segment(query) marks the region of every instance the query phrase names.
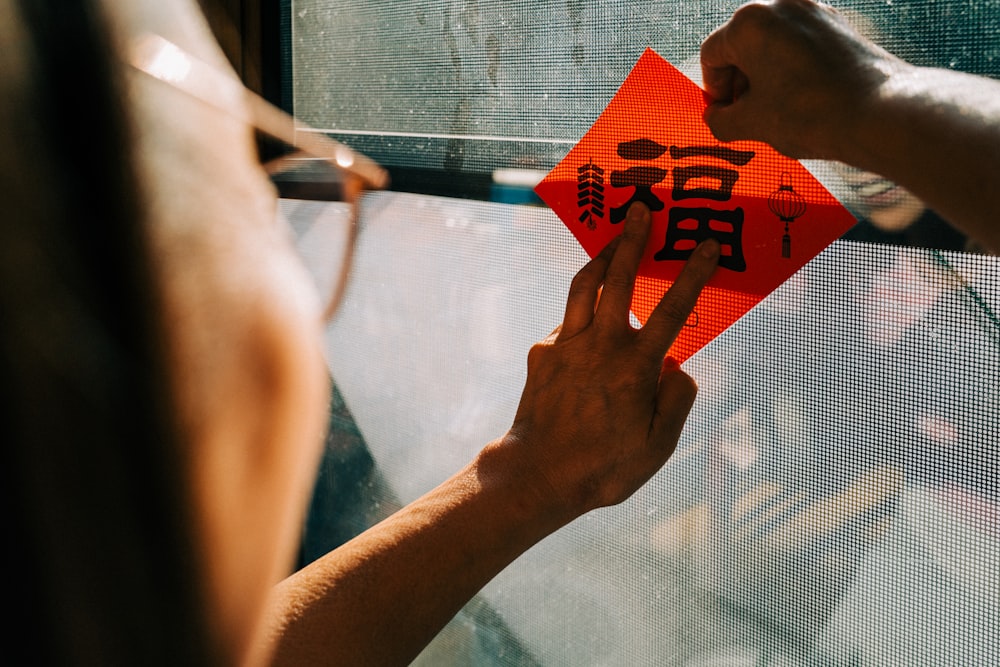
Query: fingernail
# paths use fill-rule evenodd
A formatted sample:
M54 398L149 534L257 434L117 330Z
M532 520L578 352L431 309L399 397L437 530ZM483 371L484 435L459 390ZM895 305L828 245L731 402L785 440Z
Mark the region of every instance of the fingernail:
M648 206L638 201L631 204L627 212L627 219L634 221L643 219L649 212Z
M710 259L714 259L718 257L721 249L718 241L713 238L709 238L699 244L698 249L699 253L704 257Z
M676 370L680 368L680 364L673 356L668 356L664 358L662 366L664 370L669 371Z

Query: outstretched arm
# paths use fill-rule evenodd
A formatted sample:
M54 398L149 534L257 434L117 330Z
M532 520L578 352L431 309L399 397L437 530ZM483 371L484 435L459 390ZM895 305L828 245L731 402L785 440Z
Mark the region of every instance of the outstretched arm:
M650 212L641 204L632 205L623 233L577 274L571 286L563 325L529 352L527 382L512 427L503 437L485 447L472 463L428 494L280 584L272 599L267 633L278 664L408 664L477 591L530 546L589 510L623 501L659 470L673 452L697 391L693 381L665 356L715 268L720 250L715 240L703 243L641 331L631 328L628 316L635 275L650 230Z
M790 157L834 159L877 173L907 188L962 231L997 252L1000 246L1000 81L947 70L915 67L895 57L863 38L832 8L809 0L779 0L745 5L704 41L701 51L704 85L713 102L706 112L705 121L720 140L751 139L764 141Z

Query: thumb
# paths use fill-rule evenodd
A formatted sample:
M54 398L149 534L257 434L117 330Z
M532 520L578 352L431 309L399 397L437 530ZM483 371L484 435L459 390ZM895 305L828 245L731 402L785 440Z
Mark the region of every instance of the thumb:
M698 389L694 380L680 368L679 363L670 356L664 360L660 375L658 391L656 399L656 409L651 426L650 435L651 444L664 450L665 458L669 458L675 449L685 422L694 402Z

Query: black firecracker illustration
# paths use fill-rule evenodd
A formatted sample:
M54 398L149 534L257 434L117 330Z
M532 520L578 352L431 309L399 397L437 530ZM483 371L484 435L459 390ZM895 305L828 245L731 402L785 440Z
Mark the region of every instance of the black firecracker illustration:
M578 168L577 188L578 192L578 206L580 210L579 220L592 230L597 229L597 220L603 219L605 214L604 193L604 170L591 161Z

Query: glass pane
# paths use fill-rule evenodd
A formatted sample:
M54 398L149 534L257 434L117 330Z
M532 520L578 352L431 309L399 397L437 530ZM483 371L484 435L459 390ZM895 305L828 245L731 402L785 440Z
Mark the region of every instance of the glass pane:
M624 505L589 514L535 547L488 585L417 662L423 665L670 665L979 666L1000 663L1000 425L1000 259L986 255L906 193L877 176L820 163L809 165L861 220L857 226L685 365L702 388L677 453L653 480ZM427 192L440 192L456 183L485 182L480 201L390 191L364 197L355 265L344 306L328 332L330 368L337 387L327 457L302 546L305 562L443 480L510 425L524 381L526 351L559 323L570 279L587 258L569 232L547 208L504 203L531 200L520 170L547 172L587 130L647 45L697 80L697 45L739 2L388 0L294 0L291 13L294 111L304 119L389 165L395 176L425 169ZM913 61L1000 77L1000 1L858 0L833 3L886 48ZM327 205L287 200L281 204L307 251L323 257L317 223L338 219Z

